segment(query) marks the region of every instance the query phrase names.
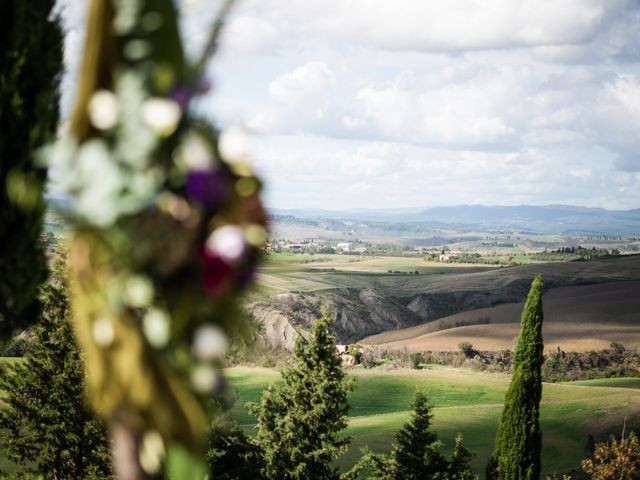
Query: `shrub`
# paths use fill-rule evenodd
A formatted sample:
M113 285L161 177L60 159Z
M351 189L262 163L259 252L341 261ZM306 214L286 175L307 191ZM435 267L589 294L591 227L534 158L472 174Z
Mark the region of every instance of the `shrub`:
M609 443L598 443L595 447L595 451L592 459L587 459L583 460L582 465L583 470L591 476L592 480L637 480L640 470L640 442L635 434L631 433L628 437L618 440L612 436Z
M468 358L473 358L478 352L474 349L472 344L469 342L460 342L458 345L459 350Z
M412 353L410 356L411 369L419 369L421 368L420 364L424 362L424 359L422 354L418 352L416 353Z

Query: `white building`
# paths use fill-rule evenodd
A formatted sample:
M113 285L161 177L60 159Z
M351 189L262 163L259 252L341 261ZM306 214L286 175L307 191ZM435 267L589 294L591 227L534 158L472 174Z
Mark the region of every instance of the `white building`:
M347 242L337 243L336 249L339 251L346 252L350 252L351 250L351 243Z

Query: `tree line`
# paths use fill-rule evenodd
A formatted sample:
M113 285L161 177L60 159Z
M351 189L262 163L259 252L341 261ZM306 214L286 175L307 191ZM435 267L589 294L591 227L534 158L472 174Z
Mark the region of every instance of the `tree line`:
M208 453L209 479L294 480L354 480L360 478L383 480L417 479L432 480L471 480L477 477L468 464L473 455L463 446L462 435L458 437L451 456L443 455L437 433L431 429L432 412L426 392L417 391L413 400L411 419L397 432L390 453L382 454L364 450L360 459L349 472L340 473L334 461L348 448L350 440L344 433L348 417L348 396L355 386L347 377L336 354L335 338L330 334L331 316L327 309L315 323L309 339L299 338L288 366L281 371L283 383L266 389L259 401L248 406L257 421L256 436L246 436L229 413L215 415L210 427ZM14 465L3 474L24 477L39 474L46 478L111 478L109 444L104 426L93 418L84 404L82 358L75 346L70 324L66 281L60 266L54 271L53 280L42 288L43 315L35 333L34 346L27 353L23 363L18 363L2 376L0 383L6 405L0 412L0 429L5 452ZM508 389L493 452L486 468L486 478L493 480L538 480L541 474L540 458L542 437L539 422L542 381L542 279L535 277L521 319L521 329L515 354L512 380ZM640 466L640 450L637 437L631 436L596 446L594 457L585 461L584 468L595 480L615 478L630 480ZM621 476L611 476L612 462L622 462L625 467L614 470ZM218 411L226 409L222 399L211 399Z

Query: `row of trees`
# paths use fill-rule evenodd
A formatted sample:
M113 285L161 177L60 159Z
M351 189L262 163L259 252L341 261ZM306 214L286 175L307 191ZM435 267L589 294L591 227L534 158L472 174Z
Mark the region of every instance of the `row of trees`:
M441 443L431 428L432 413L425 393L417 392L412 405L412 417L397 434L390 454L378 454L365 450L359 462L348 472L340 474L334 461L348 448L350 439L342 432L347 425L348 397L354 386L345 376L335 352L335 340L329 333L331 318L327 311L315 324L309 342L299 338L289 366L282 371L283 384L267 388L259 402L250 405L250 410L257 420L257 436L248 438L229 415L218 416L210 428L208 459L211 479L288 480L354 480L361 477L382 480L414 479L427 480L472 480L476 477L469 467L471 456L459 435L450 458L441 453ZM0 412L2 443L22 478L38 472L48 478L107 478L111 476L109 445L104 427L94 419L84 405L82 359L73 342L64 278L59 267L53 281L43 288L44 315L35 333L34 345L23 362L13 367L13 372L0 380L0 390L4 390L6 406ZM542 279L535 278L523 314L512 380L507 392L494 450L487 468L487 480L536 480L540 478L541 433L539 423L542 350ZM640 449L637 438L632 435L625 439L597 445L595 457L583 463L584 469L596 479L633 479L640 466Z

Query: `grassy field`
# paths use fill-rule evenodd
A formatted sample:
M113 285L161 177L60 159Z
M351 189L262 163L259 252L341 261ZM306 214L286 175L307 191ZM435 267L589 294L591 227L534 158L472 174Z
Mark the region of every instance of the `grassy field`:
M542 274L547 284L559 286L577 284L632 280L640 280L640 255L628 256L585 262L561 262L534 264L511 267L501 267L484 265L426 262L423 258L401 257L382 257L338 255L270 254L258 273L258 286L271 292L310 291L337 288L376 288L404 297L421 293L489 291L507 287L515 281L532 278L536 274ZM396 271L401 273L388 273Z
M434 407L434 427L445 444L444 451L450 451L457 432L462 432L467 446L476 456L471 464L478 472L482 471L491 449L509 379L503 376L441 368L418 371L351 370L350 376L355 379L356 389L350 399L350 421L347 434L353 437L351 449L339 460L340 467L345 470L357 460L360 448L367 445L374 451L383 452L389 449L394 434L409 417L409 404L417 388L425 389ZM625 415L630 419L638 419L640 412L640 395L630 388L640 387L640 382L624 385L613 382L591 385L581 382L562 384L544 384L541 420L543 431L543 468L545 472L564 471L577 467L583 455L588 434L601 435L621 428ZM227 375L238 396L233 413L247 432L252 432L255 421L244 408L245 402L257 400L262 390L271 383L279 381L279 373L274 370L238 367L227 370Z
M270 292L284 292L293 291L304 292L338 288L366 288L375 287L383 289L394 289L400 287L409 291L420 291L421 280L424 276L439 275L453 272L457 274L479 272L496 267L465 264L454 264L427 262L421 257L394 257L342 255L334 254L284 254L272 253L266 257L265 264L259 269L258 284L261 289ZM413 272L418 271L418 276Z
M569 382L565 383L568 385L577 385L597 387L627 388L636 389L640 389L640 377L638 378L614 378L598 379Z

